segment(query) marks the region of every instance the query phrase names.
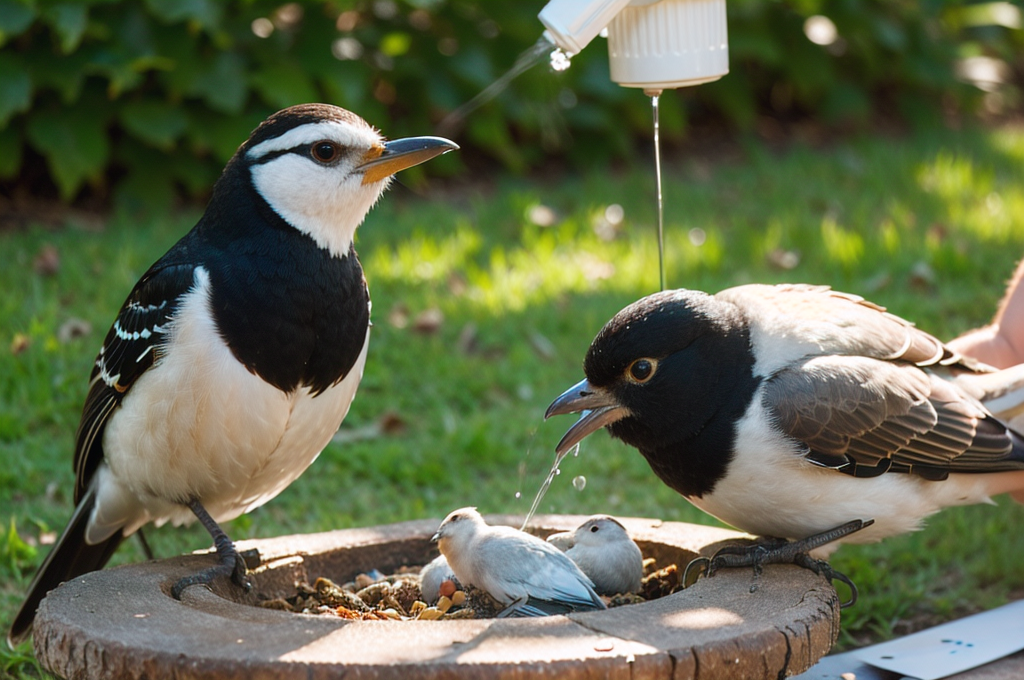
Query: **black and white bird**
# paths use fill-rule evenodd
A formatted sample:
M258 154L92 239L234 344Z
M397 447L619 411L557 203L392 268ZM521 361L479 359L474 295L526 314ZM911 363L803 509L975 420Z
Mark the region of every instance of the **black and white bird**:
M547 537L547 542L562 550L593 582L595 591L600 595L609 596L627 593L635 593L640 590L643 576L643 558L640 548L632 539L623 525L613 517L606 515L591 516L571 532L560 532Z
M475 508L469 507L450 512L432 538L460 583L480 589L505 606L498 617L530 617L563 614L571 612L605 609L606 605L594 590L592 582L564 553L554 546L535 536L508 526L489 526Z
M245 566L219 525L267 502L293 482L324 449L347 413L363 373L370 325L370 297L353 244L355 232L396 172L458 147L447 139L424 137L387 141L359 116L332 105L310 104L288 108L269 117L246 140L225 167L200 222L145 273L128 296L103 343L93 369L75 447L75 512L59 540L42 564L7 636L11 645L28 635L40 599L60 582L103 567L122 540L149 522L183 524L198 518L214 538L219 565L177 584L174 593L224 572L245 585Z
M563 452L600 428L640 451L660 479L699 508L729 524L756 535L802 540L856 520L865 520L864 528L839 540L864 543L920 528L923 519L947 506L989 502L992 495L1024 490L1024 438L1000 421L1019 410L1023 367L997 372L959 356L934 337L862 298L810 285L744 285L712 294L688 290L665 291L642 299L617 313L596 336L583 361L586 379L564 392L548 408L546 416L582 412L556 448Z

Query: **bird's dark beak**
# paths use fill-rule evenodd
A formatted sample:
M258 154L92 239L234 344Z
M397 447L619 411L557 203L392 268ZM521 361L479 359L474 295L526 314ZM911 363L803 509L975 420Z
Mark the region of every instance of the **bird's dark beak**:
M432 543L436 543L440 540L441 536L441 531L437 531L430 539L431 544Z
M611 393L604 389L591 386L588 381L584 379L566 391L551 403L545 413L545 420L555 415L581 413L581 417L565 434L556 447L556 453L560 455L578 443L588 435L629 415L629 410L619 404Z
M380 181L404 169L417 165L449 151L459 149L458 144L444 138L426 136L400 139L387 142L368 151L358 169L363 171L363 185Z

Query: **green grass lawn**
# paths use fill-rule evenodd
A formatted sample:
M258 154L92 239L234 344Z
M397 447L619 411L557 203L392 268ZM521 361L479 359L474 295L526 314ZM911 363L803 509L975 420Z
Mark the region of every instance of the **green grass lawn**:
M541 420L550 400L581 377L581 360L594 334L619 308L656 289L658 278L651 167L574 173L540 179L499 179L421 198L399 186L369 215L356 243L370 283L375 321L366 373L341 435L361 432L387 416L402 426L382 435L330 445L309 472L271 503L225 527L233 538L263 537L442 516L458 506L477 505L483 513L524 513L552 461L552 448L572 419ZM668 285L713 291L744 282L811 281L862 294L945 339L987 321L1024 246L1024 129L921 132L909 138L861 138L818 149L796 144L779 153L752 142L735 148L728 159L670 157L665 184ZM92 361L113 316L137 277L195 222L196 214L137 222L113 218L102 231L74 226L0 234L0 620L5 629L46 547L30 548L49 532L59 531L72 511L72 444ZM948 510L930 521L926 530L877 545L840 549L833 564L860 585L861 601L843 614L841 645L851 647L1019 597L1024 586L1024 510L1001 498L997 505ZM578 458L568 458L539 511L589 514L598 512L713 523L658 481L639 454L601 434L585 441ZM147 534L160 557L209 546L204 530L163 528ZM27 644L17 653L0 652L0 674L38 674ZM54 275L41 275L33 263L48 244L59 252L59 267ZM415 330L417 318L427 310L438 310L443 318L432 333ZM92 326L82 337L61 340L61 329L76 318ZM609 204L621 204L625 218L616 230L601 222ZM113 562L141 560L137 544L129 540ZM551 227L534 224L539 205L555 211ZM588 481L580 492L569 481L580 474Z

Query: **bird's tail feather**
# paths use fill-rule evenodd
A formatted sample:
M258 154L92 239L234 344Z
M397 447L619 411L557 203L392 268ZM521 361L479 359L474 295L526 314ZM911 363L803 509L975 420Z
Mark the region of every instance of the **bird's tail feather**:
M993 470L991 474L985 475L987 482L987 493L991 496L995 496L1005 493L1009 493L1012 499L1019 503L1024 504L1024 436L1015 427L1007 427L1006 432L1011 442L1011 448L1004 460L1012 464L1016 464L1014 468L1008 467L1000 471Z
M1024 464L1024 436L1014 426L1007 426L1007 433L1011 442L1011 450L1008 459Z
M532 597L526 597L515 601L499 613L498 618L508 618L539 617L566 614L582 611L588 611L607 608L599 597L595 593L593 602L586 602L578 600L572 602L551 600Z
M72 517L62 534L39 568L29 587L28 592L8 632L7 642L12 649L29 635L38 606L47 593L61 583L83 574L101 569L107 562L123 539L123 533L119 530L107 539L95 545L86 544L84 535L95 501L94 491L90 488L78 504Z
M542 617L572 613L576 609L563 603L530 597L525 597L512 603L498 614L498 618L509 618Z

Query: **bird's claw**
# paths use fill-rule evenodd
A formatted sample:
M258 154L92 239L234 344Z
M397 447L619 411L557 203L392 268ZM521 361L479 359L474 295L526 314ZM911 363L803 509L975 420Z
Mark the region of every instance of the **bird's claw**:
M847 601L839 603L842 610L855 604L859 595L859 591L855 584L849 577L833 568L827 561L813 559L808 553L800 553L794 561L795 564L810 570L825 578L830 582L835 581L839 581L847 585L851 592L850 598Z
M236 552L230 556L223 558L216 564L195 574L180 578L172 587L171 593L174 598L180 600L185 590L193 585L203 585L209 588L213 581L220 577L228 576L233 583L248 593L254 588L248 577L248 571L244 560Z
M245 562L241 557L236 555L236 560L234 568L231 575L231 580L238 586L247 592L251 591L253 586L248 576L248 571Z
M690 561L684 570L682 578L682 586L684 589L690 587L695 583L703 576L709 575L711 559L705 556L699 556ZM693 574L691 579L691 573Z
M858 598L858 590L850 578L832 568L827 562L810 557L810 551L871 525L874 520L852 521L830 530L796 541L767 538L751 545L723 547L710 557L700 556L692 560L685 568L682 579L683 588L689 587L702 577L712 577L721 567L752 567L758 575L766 564L794 564L810 570L830 581L840 581L851 589L851 599L841 603L841 609L854 605Z

